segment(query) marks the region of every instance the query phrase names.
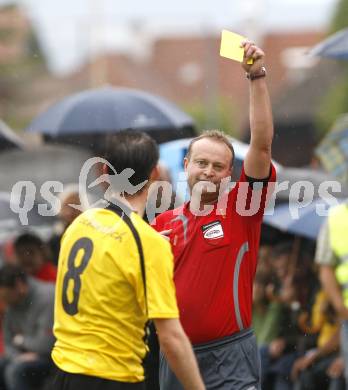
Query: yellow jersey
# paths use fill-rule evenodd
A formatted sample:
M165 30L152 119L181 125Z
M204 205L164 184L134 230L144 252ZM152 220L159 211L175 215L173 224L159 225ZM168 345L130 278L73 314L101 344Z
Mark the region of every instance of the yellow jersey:
M124 382L139 382L144 380L143 360L147 352L146 337L146 326L149 319L158 318L178 318L179 314L177 306L173 278L173 258L169 243L133 212L128 216L123 214L118 206L113 206L109 209L91 209L80 215L67 229L62 239L56 287L54 332L56 340L52 353L53 362L63 371L94 376Z

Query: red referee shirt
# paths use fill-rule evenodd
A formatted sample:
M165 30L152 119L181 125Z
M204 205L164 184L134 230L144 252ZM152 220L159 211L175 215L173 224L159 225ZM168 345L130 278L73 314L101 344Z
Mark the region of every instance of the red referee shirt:
M192 343L203 343L224 337L251 326L252 298L252 288L256 267L261 225L266 199L271 193L268 189L268 183L275 182L276 174L272 165L269 181L260 189L252 189L248 182L243 169L240 179L235 187L228 195L226 211L221 211L215 204L213 212L205 216L194 216L189 209L189 202L180 208L168 211L158 216L152 224L157 231L173 229L169 237L175 261L174 270L174 277L181 322ZM255 210L255 204L258 211L251 216L239 215L249 208Z

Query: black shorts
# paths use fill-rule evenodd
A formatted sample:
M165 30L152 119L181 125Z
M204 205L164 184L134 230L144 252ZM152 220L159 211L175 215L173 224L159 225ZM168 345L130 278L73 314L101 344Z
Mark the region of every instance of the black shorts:
M198 365L207 390L217 389L222 390L261 390L260 377L260 363L256 339L251 329L246 329L227 337L206 343L193 346ZM161 390L183 390L183 388L165 360L163 354L161 354L160 363L160 386Z
M52 390L118 390L145 390L145 386L144 382L134 383L121 382L117 381L109 380L97 377L79 374L74 374L63 371L56 367L55 366L55 371L50 384L49 389Z

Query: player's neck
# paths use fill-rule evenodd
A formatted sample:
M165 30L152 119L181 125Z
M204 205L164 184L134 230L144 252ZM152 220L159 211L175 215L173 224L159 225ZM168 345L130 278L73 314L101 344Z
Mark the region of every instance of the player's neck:
M104 195L104 196L106 200L111 202L116 201L124 204L129 209L130 209L135 212L142 217L145 211L146 202L147 196L147 191L142 191L138 193L135 195L130 195L122 194L118 192L114 192L109 191L109 192Z
M127 196L126 194L125 198L126 200L131 206L132 210L134 210L139 216L143 217L145 211L147 196L147 191L141 191L141 192L136 194L136 195Z

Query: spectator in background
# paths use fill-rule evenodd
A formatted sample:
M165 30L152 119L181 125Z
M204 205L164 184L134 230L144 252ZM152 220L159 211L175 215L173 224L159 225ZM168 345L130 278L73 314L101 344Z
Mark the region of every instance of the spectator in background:
M13 241L14 240L10 239L1 244L0 250L1 252L0 259L1 257L1 265L4 264L15 264L16 262L16 257L14 251Z
M282 310L282 304L275 300L270 300L267 294L267 289L271 282L270 280L270 276L261 272L257 271L254 281L253 288L253 326L258 346L266 345L279 336L279 325L281 320Z
M331 365L337 357L339 349L339 324L337 316L329 302L325 293L321 289L317 294L312 310L310 321L308 321L308 315L303 315L299 325L305 334L317 334L317 338L316 347L305 351L304 355L298 358L295 362L292 368L292 380L294 381L296 390L314 390L319 389L324 390L329 389L342 390L342 378L331 378L327 372Z
M340 354L330 365L326 372L328 376L330 379L330 386L329 390L338 390L345 389L344 367L344 360L343 358Z
M50 254L47 246L40 238L33 234L29 233L24 233L16 238L14 242L14 249L18 263L23 270L29 275L43 281L50 282L55 282L57 271L56 266L49 261Z
M78 185L72 184L66 186L64 191L60 194L59 198L61 203L61 208L58 215L59 219L59 224L57 225L55 234L51 238L49 242L49 246L51 250L52 254L52 261L56 266L58 263L60 248L60 244L61 238L66 229L74 220L77 216L81 214L81 210L70 206L71 204L74 205L81 206L81 204Z
M291 258L292 250L292 242L285 241L278 244L273 248L270 263L270 268L273 272L270 276L271 281L265 288L265 295L270 302L278 307L281 311L279 315L278 329L274 334L275 337L270 341L268 345L264 344L260 349L262 378L262 389L273 390L289 390L293 387L290 378L291 368L298 354L297 349L298 340L300 339L301 333L297 323L297 318L299 307L297 290L294 284L294 275L295 271L294 262Z
M4 356L0 359L0 388L7 390L21 390L36 389L48 374L51 366L50 352L54 342L52 330L53 323L54 289L53 285L40 282L28 277L17 265L5 265L0 270L0 300L5 302L7 307L4 318L3 327L5 350Z
M344 203L330 209L327 222L323 225L319 234L315 259L316 263L320 266L320 279L324 290L327 294L339 317L342 322L341 331L341 344L342 352L345 362L345 373L346 383L348 381L348 303L348 243L347 239L348 221L348 205ZM348 389L348 382L346 386Z

